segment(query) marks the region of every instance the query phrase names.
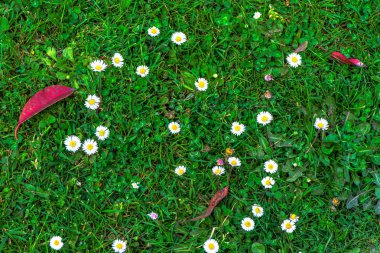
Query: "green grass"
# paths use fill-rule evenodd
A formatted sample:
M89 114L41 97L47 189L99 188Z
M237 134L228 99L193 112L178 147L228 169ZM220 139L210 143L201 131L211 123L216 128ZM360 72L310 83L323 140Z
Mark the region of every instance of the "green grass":
M222 252L264 252L252 250L253 243L260 243L269 252L379 252L380 248L380 154L379 150L380 98L379 11L375 0L351 0L342 4L333 0L311 1L273 1L141 1L5 0L0 6L0 123L1 127L0 154L1 163L0 190L0 252L50 252L49 239L56 234L63 238L63 252L110 252L113 239L120 238L128 241L127 252L203 252L202 245L210 236L218 241ZM18 141L14 139L13 132L24 104L36 92L54 83L76 88L73 95L39 114L21 126ZM182 224L177 222L202 214L215 191L227 185L227 175L217 178L211 174L211 169L227 147L232 147L242 162L241 168L231 170L230 194L217 206L211 216L201 221ZM73 154L65 150L63 142L67 135L75 134L83 140L94 137L95 128L102 123L111 130L110 138L100 143L99 154L88 157L81 151ZM110 67L102 74L92 72L88 65L95 59L105 59L108 63L115 52L121 53L126 61L122 70ZM269 159L275 159L279 164L275 188L265 191L260 182L265 175L262 164ZM254 202L260 204L266 209L263 218L254 218L256 226L252 232L244 232L239 224L244 217L252 217L251 206ZM297 69L284 68L285 57L304 41L309 41L307 50L301 53L303 64ZM337 64L321 47L331 52L338 51L363 61L369 67L361 68ZM297 213L301 218L293 235L281 231L280 224L291 213ZM101 109L97 112L84 108L84 101L88 94L96 94L102 98ZM275 120L265 128L257 124L256 115L262 111L270 111ZM326 118L331 126L324 134L318 133L312 126L316 117ZM169 41L174 31L183 31L189 41L178 47ZM231 135L230 126L236 120L246 125L247 131L239 137ZM211 84L206 92L195 92L194 83L198 77L205 77ZM170 135L166 127L171 120L181 122L182 130L179 135ZM150 67L148 78L140 78L134 73L137 66L144 64ZM147 29L154 25L162 30L157 38L148 37ZM177 165L185 165L189 169L182 178L173 173ZM269 18L269 2L283 20ZM341 203L334 212L331 208L332 197L338 197ZM276 80L267 84L262 77L271 72ZM146 215L152 211L159 213L159 220L153 221ZM274 94L269 101L262 96L267 89ZM263 14L259 21L251 18L256 10ZM141 181L140 190L132 189L131 182ZM52 47L58 52L56 59L47 54Z

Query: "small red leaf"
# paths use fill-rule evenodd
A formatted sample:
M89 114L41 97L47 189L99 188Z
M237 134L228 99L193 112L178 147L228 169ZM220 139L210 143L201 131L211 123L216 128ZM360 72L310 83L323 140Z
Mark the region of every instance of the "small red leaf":
M35 115L48 107L53 104L67 97L73 93L74 89L66 86L58 85L54 85L47 87L42 90L38 92L31 98L29 100L25 105L21 113L18 124L15 129L14 133L16 140L18 139L17 134L18 129L21 124Z
M221 190L217 191L211 199L208 207L206 211L202 214L201 215L187 221L196 221L200 219L208 217L212 212L213 210L221 200L227 196L229 187L228 185Z
M348 58L339 52L332 52L330 56L335 59L342 63L343 63L356 66L359 67L366 67L366 65L364 63L357 59L353 58Z

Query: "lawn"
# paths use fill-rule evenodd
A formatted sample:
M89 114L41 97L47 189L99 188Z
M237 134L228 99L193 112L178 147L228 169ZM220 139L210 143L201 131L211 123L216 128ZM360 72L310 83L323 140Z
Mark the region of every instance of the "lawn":
M96 0L6 0L0 3L0 129L1 133L0 144L0 252L52 252L50 238L60 235L63 243L62 252L113 252L112 245L116 238L127 242L126 252L204 252L203 245L210 237L219 243L219 252L281 252L380 253L380 13L376 1L364 0L211 1L165 0L132 1ZM38 91L57 84L75 88L73 94L44 110L21 125L16 140L13 132L25 103ZM99 151L89 156L82 150L70 153L63 142L70 135L77 135L82 142L89 138L97 141ZM213 195L228 184L229 192L217 205L209 217L195 221L186 221L204 213ZM291 68L285 58L306 40L308 48L300 53L302 64L296 68ZM368 67L360 67L340 63L329 56L334 50L361 61ZM281 230L281 224L293 213L300 217L292 234ZM98 109L92 110L84 106L88 95L97 95L101 101ZM100 124L110 130L110 137L102 141L94 133ZM183 32L188 40L178 46L170 40L173 32ZM269 112L274 119L264 126L256 121L260 112ZM278 164L278 171L271 175L264 170L264 162L272 160ZM109 66L102 72L93 71L90 64L96 60L102 60ZM212 171L219 158L224 162L225 174L216 177ZM125 60L122 68L113 67L111 59L115 53L120 53ZM313 126L317 118L327 119L329 126L327 130L318 130ZM232 122L244 123L245 131L237 136L231 132ZM245 231L240 224L247 216L255 222L254 230ZM195 85L199 77L208 80L208 89L200 92ZM265 188L260 181L269 175L276 181L272 188ZM251 211L255 203L264 209L263 217L255 217ZM182 129L174 135L168 129L169 122L178 122ZM226 160L230 156L241 159L241 166L231 167ZM136 67L149 66L149 74L143 77L136 74ZM160 29L160 35L153 37L148 34L148 29L154 26ZM186 172L180 176L175 173L177 166L186 166ZM158 218L153 220L148 214L157 212ZM270 73L274 80L267 81L263 78ZM254 19L255 11L263 15ZM229 147L234 154L226 154ZM131 185L138 182L139 189Z

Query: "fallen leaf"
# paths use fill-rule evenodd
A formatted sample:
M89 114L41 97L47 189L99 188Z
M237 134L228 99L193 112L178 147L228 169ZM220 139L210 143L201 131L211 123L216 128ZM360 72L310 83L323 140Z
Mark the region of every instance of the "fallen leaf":
M359 60L355 58L348 58L341 53L339 52L332 52L330 55L330 57L337 60L341 63L352 65L359 67L366 67L366 65L362 62Z
M31 98L29 100L25 105L22 111L20 116L19 121L15 129L14 133L16 140L18 139L17 134L18 129L22 123L29 119L43 110L55 103L67 97L73 93L74 89L66 86L58 85L49 86L38 92Z
M297 53L305 51L307 47L308 43L308 41L306 41L302 43L294 52L295 53Z

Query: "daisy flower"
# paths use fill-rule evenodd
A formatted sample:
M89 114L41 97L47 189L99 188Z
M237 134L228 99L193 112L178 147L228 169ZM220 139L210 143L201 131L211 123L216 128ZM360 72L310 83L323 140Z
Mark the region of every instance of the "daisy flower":
M204 91L207 90L208 86L208 81L206 79L202 78L198 78L197 82L195 82L195 84L196 88L200 91Z
M148 75L149 73L149 68L147 66L143 65L142 66L138 66L136 70L136 74L142 77L144 77Z
M264 187L267 188L273 188L271 187L275 184L275 180L271 177L267 176L268 177L263 178L261 182Z
M108 128L104 126L98 126L96 129L96 133L95 133L99 140L104 140L108 138L109 137L109 133L110 133Z
M286 59L288 63L290 66L295 68L301 65L302 61L301 60L301 56L299 54L295 53L291 53Z
M263 216L264 212L264 209L260 206L256 204L255 203L252 207L252 212L255 217L259 217Z
M278 164L272 160L269 160L264 163L264 170L267 172L272 174L276 172L278 168Z
M243 219L241 223L242 228L246 231L250 231L254 229L255 224L253 220L251 218L247 217Z
M179 166L175 169L175 173L180 176L182 176L186 171L186 167L184 166Z
M327 120L326 120L322 118L317 118L314 124L314 127L319 130L323 130L323 131L327 130L329 126Z
M216 240L212 239L208 239L204 244L203 247L206 253L214 253L218 252L219 248L218 242Z
M297 214L292 213L292 215L291 213L289 217L290 221L293 221L291 222L295 223L299 220L299 216L295 215Z
M138 189L140 186L139 187L140 182L134 182L133 184L132 182L132 186L134 189Z
M122 253L126 250L126 242L121 240L118 240L118 239L113 242L112 247L115 252Z
M217 165L223 165L224 163L223 159L219 158L217 160Z
M230 157L228 158L228 162L231 166L235 167L236 166L241 166L241 162L240 159L239 159L235 157Z
M148 34L152 37L158 36L160 34L160 30L156 27L154 26L148 29Z
M259 12L255 12L253 18L255 19L259 19L261 17L261 13Z
M169 123L168 127L171 133L174 134L179 133L181 129L180 126L180 124L176 122L173 122Z
M91 139L86 139L88 140L85 140L82 147L84 151L87 155L91 155L96 153L98 149L97 142Z
M242 134L245 130L245 126L244 125L239 123L240 122L234 122L232 123L231 132L234 134L238 136Z
M154 212L149 213L148 215L151 219L156 220L158 218L158 214Z
M180 45L184 43L187 39L185 34L181 32L177 32L173 33L171 38L172 42L178 45Z
M113 57L112 58L112 64L116 67L121 68L123 65L124 64L122 55L118 53L115 53Z
M264 78L266 82L269 82L274 80L273 75L271 74L267 74L267 76L266 74Z
M104 71L105 70L107 66L104 62L103 60L97 60L93 61L90 65L93 71L98 72Z
M62 238L59 236L55 236L50 239L50 247L55 250L60 250L63 246L64 245L62 241Z
M65 145L67 150L73 152L75 152L80 148L81 144L80 140L77 136L73 135L71 136L69 136L65 139L64 144Z
M85 105L88 108L94 110L98 109L100 101L100 98L95 95L89 95L86 100Z
M260 112L257 117L257 122L264 125L268 124L273 120L273 116L268 112Z
M286 221L285 219L281 225L282 230L287 232L288 233L292 233L296 228L296 226L294 222L290 220L287 219Z
M212 168L212 172L216 175L219 176L225 173L225 169L223 167L219 166L215 166Z

